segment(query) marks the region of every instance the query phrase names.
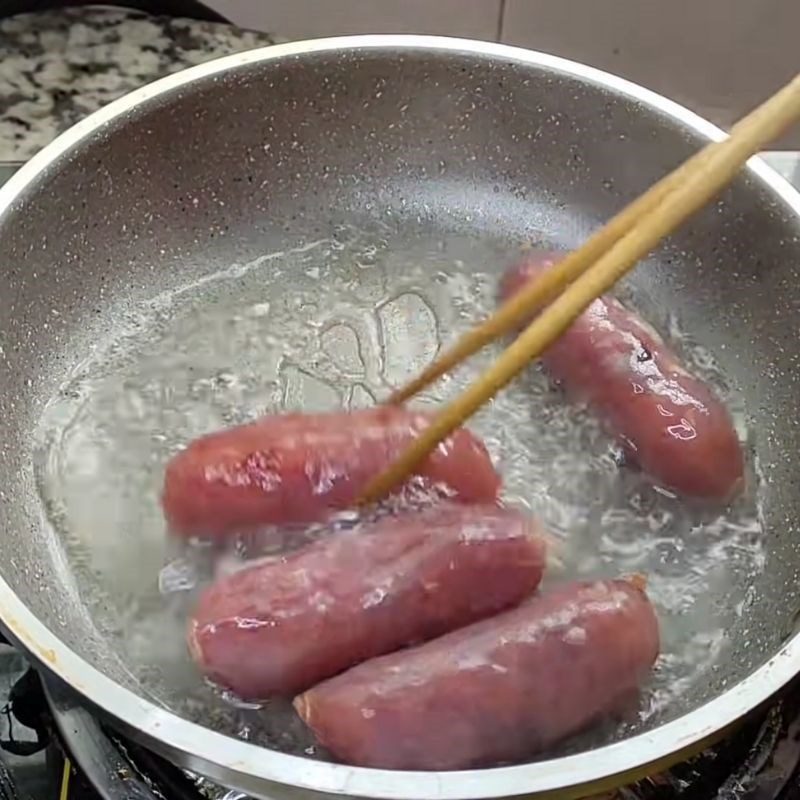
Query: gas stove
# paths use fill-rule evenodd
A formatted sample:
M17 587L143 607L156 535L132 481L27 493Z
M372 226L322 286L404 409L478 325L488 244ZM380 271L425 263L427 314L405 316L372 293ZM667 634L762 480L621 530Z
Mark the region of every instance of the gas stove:
M245 795L217 786L183 771L144 748L106 728L96 717L74 702L72 694L27 666L23 657L7 645L0 645L0 693L7 699L0 716L0 799L5 800L37 800L56 797L60 800L246 800ZM718 745L672 769L593 800L800 800L800 682L796 682L779 698Z
M52 679L38 674L13 647L0 638L0 800L73 800L246 800L243 794L225 789L186 772L104 726L95 716L75 701L75 695ZM603 796L599 800L800 800L800 677L781 696L744 723L724 741L692 759L664 772ZM800 190L800 152L766 153L765 159ZM0 163L0 185L21 165Z
M0 800L42 800L47 797L62 800L206 800L239 800L243 795L207 783L200 778L187 774L152 753L106 729L93 715L75 703L69 691L51 680L44 680L13 647L4 642L0 646L0 695L5 703L0 709Z

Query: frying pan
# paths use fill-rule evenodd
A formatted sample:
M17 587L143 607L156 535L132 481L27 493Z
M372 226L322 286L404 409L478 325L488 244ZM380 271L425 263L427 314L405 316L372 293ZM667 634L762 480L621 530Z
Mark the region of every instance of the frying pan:
M800 455L797 327L800 310L800 196L757 159L727 192L643 263L621 291L655 324L675 334L678 348L727 395L742 431L751 471L748 493L734 509L708 511L656 493L634 473L613 464L604 436L548 390L535 369L474 421L505 471L512 501L530 505L564 539L569 569L586 574L610 573L635 561L646 568L665 628L665 655L642 707L630 719L530 763L451 773L397 773L333 764L304 740L296 720L276 709L237 709L212 695L182 658L181 614L201 567L166 541L158 510L158 487L164 460L193 435L270 409L365 404L426 362L440 344L488 311L499 269L526 242L569 247L720 131L682 107L618 78L558 58L493 44L423 37L371 36L277 46L230 57L174 75L123 98L74 127L22 168L0 191L0 410L3 426L0 442L0 618L13 639L112 723L177 763L226 785L263 797L477 798L545 794L578 797L642 775L701 747L779 690L799 670L800 642L794 632L800 553L796 544ZM468 370L421 401L436 402L471 376Z

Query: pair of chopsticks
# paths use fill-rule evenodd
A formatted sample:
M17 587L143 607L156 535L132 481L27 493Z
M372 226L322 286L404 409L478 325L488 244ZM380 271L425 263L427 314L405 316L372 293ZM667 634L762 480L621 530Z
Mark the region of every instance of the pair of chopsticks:
M360 497L359 504L375 502L403 483L439 444L502 389L533 360L539 357L595 299L604 294L685 220L708 203L729 184L746 161L800 120L800 73L791 82L734 126L728 139L707 146L624 209L580 247L504 303L490 318L465 335L417 377L392 395L388 402L395 405L406 401L481 348L513 330L538 311L539 315L476 381L436 414L430 423L387 470L372 480Z

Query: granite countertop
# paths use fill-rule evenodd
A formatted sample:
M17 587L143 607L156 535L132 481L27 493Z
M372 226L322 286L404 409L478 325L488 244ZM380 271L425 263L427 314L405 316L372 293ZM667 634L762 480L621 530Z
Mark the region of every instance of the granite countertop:
M274 35L242 30L230 25L164 17L151 17L140 12L108 7L84 7L19 15L0 20L0 162L24 162L64 130L98 108L140 86L172 72L225 55L282 41Z

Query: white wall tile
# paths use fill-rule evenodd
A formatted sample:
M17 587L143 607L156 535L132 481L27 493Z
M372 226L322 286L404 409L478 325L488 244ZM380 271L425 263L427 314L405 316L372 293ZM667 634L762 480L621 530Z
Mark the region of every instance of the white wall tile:
M765 98L800 69L800 2L796 0L506 0L502 37L503 41L568 57L620 74L680 101L725 127ZM796 132L788 140L800 148L800 132Z
M495 40L499 29L501 0L205 0L206 4L224 15L237 25L263 31L273 32L292 39L359 33L423 33Z

